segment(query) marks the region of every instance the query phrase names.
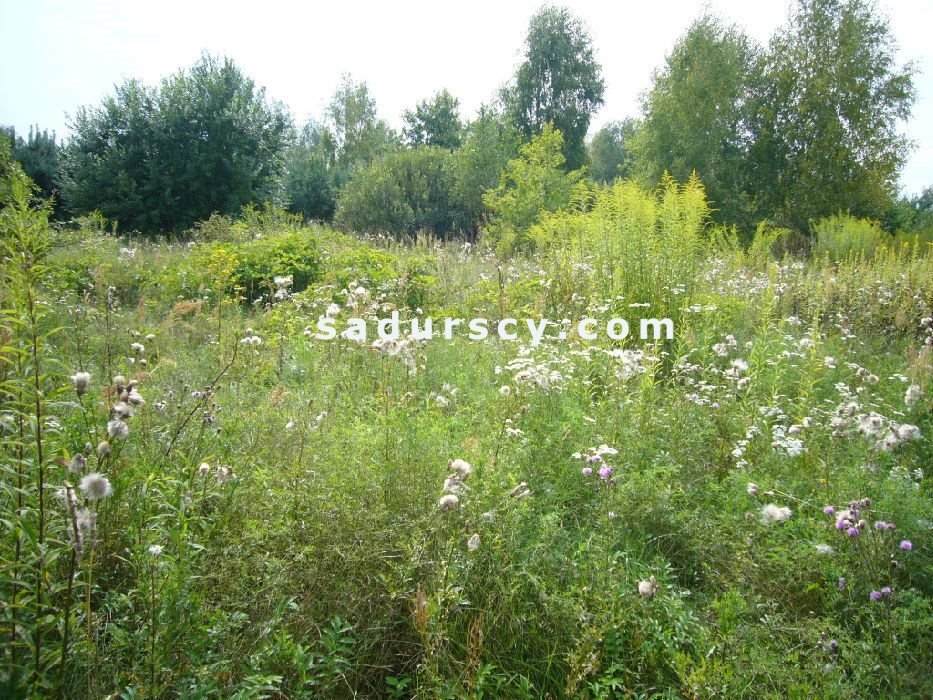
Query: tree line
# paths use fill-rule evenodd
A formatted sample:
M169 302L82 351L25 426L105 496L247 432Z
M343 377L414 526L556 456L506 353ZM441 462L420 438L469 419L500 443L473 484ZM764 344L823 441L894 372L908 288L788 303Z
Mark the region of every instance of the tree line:
M230 59L207 55L153 87L129 79L98 105L79 108L71 121L72 138L63 146L36 127L26 140L7 129L15 157L64 216L98 211L123 229L154 233L180 232L214 213L233 214L249 203L272 202L311 219L331 221L347 229L412 235L423 229L445 237L525 226L539 211L567 205L578 182L608 182L620 177L656 184L667 174L683 182L694 174L704 183L718 221L748 233L762 219L806 233L814 220L841 212L882 221L891 231L932 224L931 189L912 199L897 199L897 177L911 146L897 128L909 115L915 96L912 65L899 65L888 21L866 0L799 0L766 46L757 44L739 28L707 13L697 17L653 75L639 116L609 123L587 139L592 117L603 104L605 85L587 27L565 7L544 6L530 20L521 63L510 81L471 120L463 120L458 99L445 89L405 111L401 133L380 117L367 85L346 75L322 116L298 127L284 105L271 99Z

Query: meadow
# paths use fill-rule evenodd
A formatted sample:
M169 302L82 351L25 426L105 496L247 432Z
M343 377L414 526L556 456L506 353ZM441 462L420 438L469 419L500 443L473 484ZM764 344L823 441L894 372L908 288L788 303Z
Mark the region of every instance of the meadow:
M3 696L246 698L351 697L919 697L933 694L930 442L933 428L933 256L929 242L904 236L865 240L863 224L843 216L822 227L811 251L800 251L785 231L764 226L743 246L730 230L712 225L702 185L668 181L656 192L627 181L590 189L587 200L543 217L528 233L536 252L504 256L485 243L350 236L269 207L202 222L182 241L116 236L95 216L68 227L53 225L16 176L3 214L1 518ZM388 342L315 338L320 319L381 318L548 318L557 323L540 343L456 337ZM673 340L584 340L559 319L649 316L673 319Z

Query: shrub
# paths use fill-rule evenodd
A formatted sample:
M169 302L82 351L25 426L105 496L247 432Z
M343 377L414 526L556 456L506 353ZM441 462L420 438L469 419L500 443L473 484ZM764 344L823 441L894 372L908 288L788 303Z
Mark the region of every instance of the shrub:
M861 219L845 214L840 214L819 220L813 227L816 238L816 250L819 255L827 254L832 261L837 262L852 255L858 255L868 258L872 257L877 247L891 239L882 229L878 222L866 219Z
M414 236L420 231L428 231L440 237L446 237L465 228L465 223L454 196L454 181L450 153L437 147L421 147L394 153L355 175L340 193L335 220L337 226L361 232L383 232L398 236Z

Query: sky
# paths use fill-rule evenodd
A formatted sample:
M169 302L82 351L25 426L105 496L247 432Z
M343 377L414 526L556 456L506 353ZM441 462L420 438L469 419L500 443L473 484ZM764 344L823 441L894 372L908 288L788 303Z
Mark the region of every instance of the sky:
M287 104L299 125L321 114L344 73L367 82L382 117L398 128L404 111L444 87L459 99L464 116L469 117L507 82L520 62L529 17L542 5L541 0L478 0L457 4L434 1L355 2L351 0L320 2L209 2L166 0L161 2L103 1L0 0L3 34L0 44L0 124L12 125L25 134L32 123L67 137L68 116L82 105L95 105L128 77L152 84L197 60L203 51L229 56L273 98ZM639 114L640 99L671 47L704 8L741 27L762 44L787 18L788 0L643 0L562 0L589 28L606 83L605 103L593 119L592 130L607 122ZM914 195L933 182L933 44L928 36L933 25L933 3L929 0L878 0L878 7L890 20L900 63L913 62L917 97L911 120L901 128L915 144L901 177L902 193Z

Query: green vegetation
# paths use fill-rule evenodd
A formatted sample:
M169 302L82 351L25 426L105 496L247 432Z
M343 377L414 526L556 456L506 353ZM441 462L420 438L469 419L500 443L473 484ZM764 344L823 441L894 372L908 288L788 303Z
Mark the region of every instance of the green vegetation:
M933 197L894 198L904 146L889 124L911 104L911 71L895 68L885 27L860 0L803 0L766 50L714 17L698 18L655 76L642 119L611 123L583 142L604 88L584 24L562 8L544 8L531 19L524 61L500 100L463 121L456 98L444 90L407 112L401 137L379 116L367 85L346 75L322 118L293 131L288 115L226 59L205 58L154 88L129 80L98 108L81 110L61 157L66 222L50 222L54 206L18 161L41 152L32 173L54 173L55 137L0 144L0 697L173 698L596 698L933 697L933 491ZM443 319L544 319L543 338L470 340L465 322L444 339ZM637 338L642 319L670 319L673 337ZM401 334L391 340L373 335L380 322L398 317ZM433 341L413 337L429 318L437 324ZM351 319L362 319L370 335L354 338ZM828 114L847 118L841 133Z

